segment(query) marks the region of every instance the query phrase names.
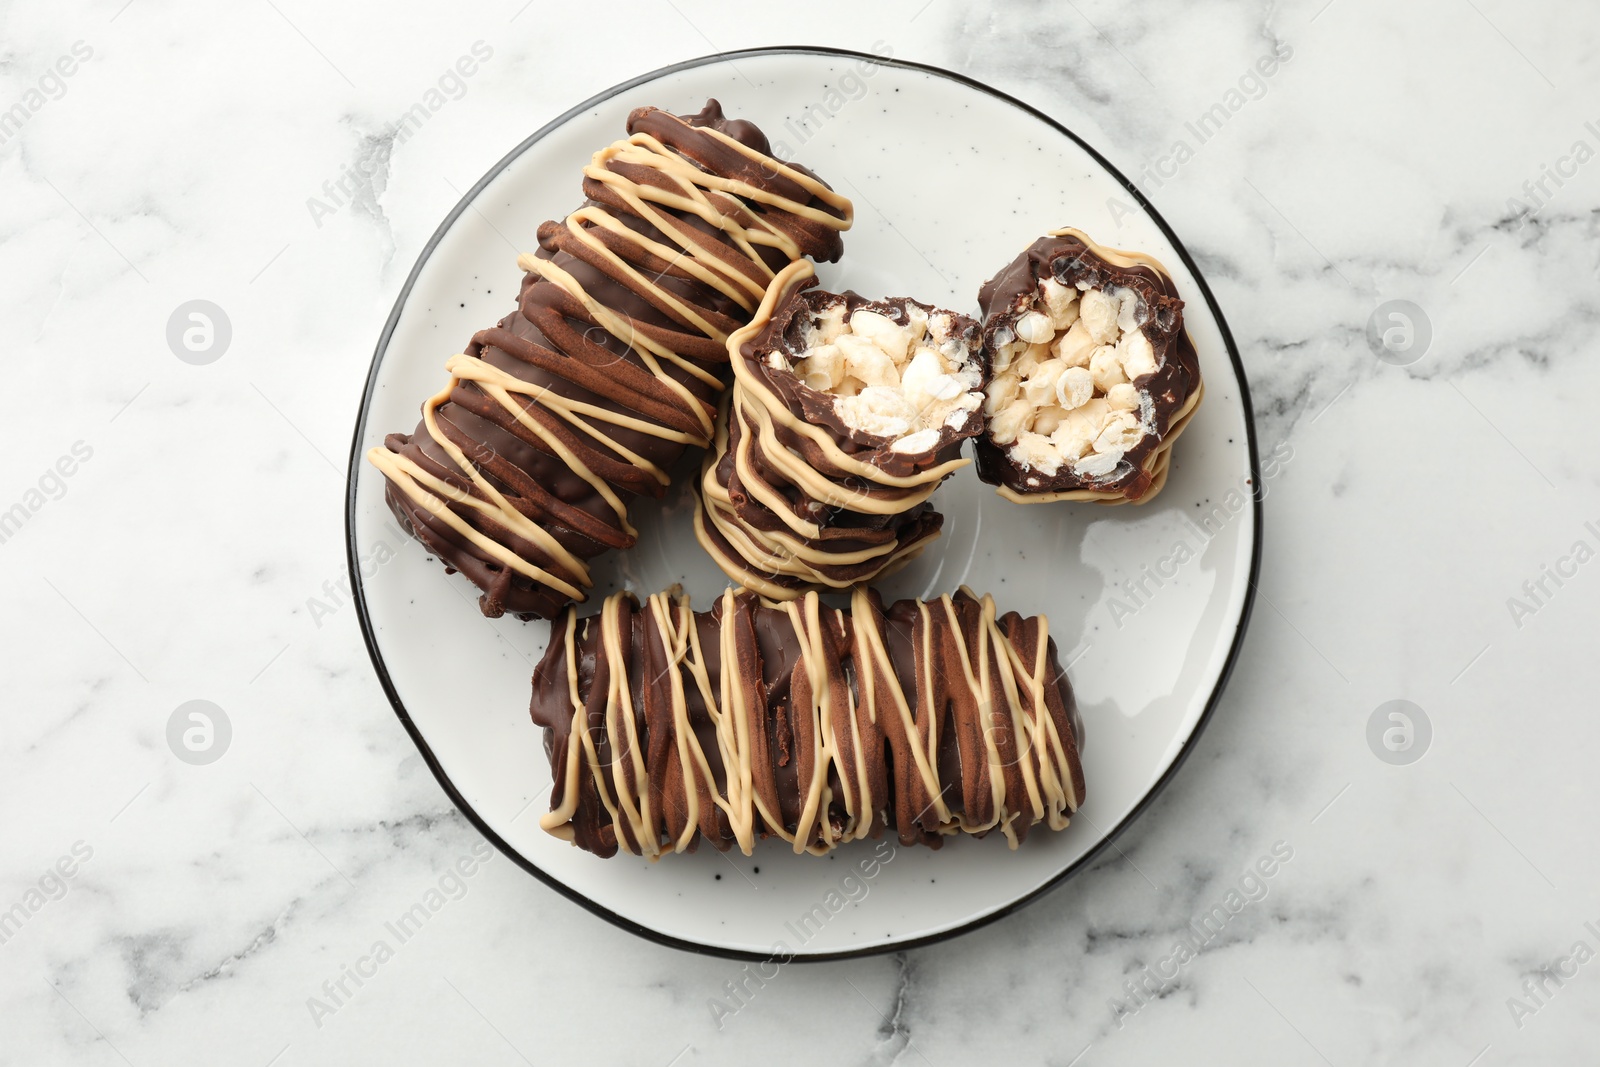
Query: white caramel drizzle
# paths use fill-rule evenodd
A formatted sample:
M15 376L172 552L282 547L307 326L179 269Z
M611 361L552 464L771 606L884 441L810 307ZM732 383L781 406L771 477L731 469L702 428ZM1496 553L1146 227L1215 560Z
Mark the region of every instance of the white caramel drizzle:
M424 419L431 435L471 479L474 485L489 498L484 500L434 476L414 461L382 447L373 447L366 456L371 463L418 505L499 562L517 572L577 599L583 597L581 589L528 561L463 520L449 505L474 509L520 533L524 533L563 564L574 569L586 587L590 582L587 564L560 545L555 538L508 503L464 456L459 447L435 431L437 407L448 401L455 380L423 404Z
M719 262L709 248L702 246L704 236L651 204L695 215L727 235L746 257L755 274L731 273L710 268L710 272L742 283L743 292L706 277L706 281L748 310L762 298L773 273L760 257L757 246L776 247L790 260L803 260L803 250L793 238L739 201L754 201L773 211L789 214L841 231L849 228L853 220L853 203L815 178L754 149L710 126L695 128L776 175L800 185L809 199L814 197L839 213L830 212L738 180L715 175L670 149L648 134L638 133L598 151L584 172L586 177L607 185L637 214L666 235L678 238L682 253L698 266ZM605 166L611 160L648 168L670 183L640 184Z
M696 505L695 523L697 537L721 569L741 585L773 600L787 600L799 595L799 590L773 582L768 575L789 574L828 589L847 590L856 580L833 578L822 568L853 565L877 560L875 575L881 578L911 559L923 546L922 541L904 546L895 541L846 552L811 545L784 531L765 531L744 523L737 518L728 490L715 478L714 463L727 450L728 419L719 419L715 447L704 462ZM708 536L704 524L710 523L734 550L732 555L723 551L715 539Z
M581 620L570 610L551 637L562 642L572 717L564 753L563 790L540 825L553 835L574 841L581 766L586 768L615 827L618 849L653 858L691 848L699 829L701 785L727 818L734 844L749 856L759 836L775 836L791 844L796 853L824 854L841 844L874 836L892 796L875 796L863 741L875 731L889 759L888 715L901 726L917 779L931 802L902 833L982 833L998 827L1012 849L1019 845L1018 825L1063 829L1081 802L1074 780L1076 756L1070 737L1063 740L1046 702L1045 687L1053 684L1047 620L1040 618L1033 648L1016 648L1000 625L992 597L978 598L977 646L969 648L953 598L920 604L914 667L922 694L940 693L934 684L965 686L983 738L992 815L983 821L950 809L939 769L938 718L907 694L892 665L885 636L887 617L876 610L864 586L856 588L849 613L823 606L815 592L785 603L762 602L786 614L799 651L796 672L805 676L808 706L790 709L791 730L808 720L812 763L800 785L799 816L792 832L756 790L753 737L768 727L747 697L763 688L758 652L740 649L740 628L753 620L731 586L721 597L720 679L713 681L707 668L688 597L655 593L639 609L660 636L680 785L688 806L685 829L671 839L662 814L652 811L639 722L628 682L633 656L645 654L621 619L622 592L607 599L599 616ZM604 657L608 678L602 734L592 729L580 689L580 644L598 624L596 657ZM721 791L691 723L685 675L692 680L715 732L725 783ZM1012 796L997 731L1003 726L1014 739L1022 792ZM952 640L960 672L950 678L937 660L935 635ZM829 631L838 643L839 662L828 662ZM608 763L598 758L601 737L610 739ZM829 772L837 777L843 795L834 797ZM755 677L740 674L741 665L756 667Z
M452 355L445 365L451 382L422 406L426 431L477 490L470 493L433 475L416 462L378 445L366 457L411 501L506 568L581 602L592 583L587 563L515 507L437 427L436 413L460 381L471 381L603 498L624 535L635 537L623 498L579 454L528 413L535 406L665 486L669 474L629 449L603 427L609 426L701 448L712 441L716 409L695 395L673 370L720 390L721 380L713 370L651 334L651 329L599 302L572 274L547 259L524 253L517 260L519 268L552 284L582 308L600 328L632 349L677 409L698 423L698 433L687 433L625 410L573 400L464 354ZM674 244L650 238L629 227L605 205L589 204L567 216L568 234L606 264L607 274L657 308L713 342L725 343L728 335L701 311L659 283L666 272L642 272L599 238L600 231L680 270L749 311L758 304L775 272L760 256L760 247L775 247L791 260L805 256L800 244L771 220L786 215L834 230L848 230L853 220L852 202L815 178L762 153L710 126L693 129L800 187L806 200L783 197L744 181L710 173L647 134L638 133L595 152L583 175L603 185ZM572 581L535 564L462 517L471 511L540 548ZM709 223L728 245L676 218L670 211L688 212ZM646 171L656 182L636 180L610 169L613 161ZM752 211L743 200L761 204L766 212ZM741 254L730 259L728 243Z

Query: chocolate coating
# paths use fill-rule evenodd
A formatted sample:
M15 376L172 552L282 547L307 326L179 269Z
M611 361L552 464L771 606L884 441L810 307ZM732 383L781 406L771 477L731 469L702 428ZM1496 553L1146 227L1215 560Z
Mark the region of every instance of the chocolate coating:
M654 108L636 109L627 120L629 138L599 152L584 174L585 203L563 223L547 222L538 229L539 251L518 261L526 270L515 310L482 332L448 366L453 375L448 393L429 402L413 434L393 434L371 455L388 479L386 499L397 520L452 571L459 570L483 591L479 604L487 616L551 617L592 585L586 561L606 550L631 547L637 536L627 520L627 502L639 494L662 495L668 470L687 448L710 444L717 401L726 379L726 337L749 320L772 276L797 257L839 258L850 205L804 168L774 160L765 136L750 122L727 119L714 99L697 115L678 117Z
M816 855L893 827L902 843L939 846L950 833L986 834L997 828L1015 848L1036 823L1062 829L1084 798L1084 782L1076 745L1073 695L1043 617L997 616L993 602L965 591L933 602L901 601L886 607L874 591L860 588L848 613L821 606L814 593L781 606L731 588L711 611L692 613L686 598L657 594L642 605L627 593L608 598L600 614L579 620L573 608L553 625L550 644L533 677L531 720L542 729L555 780L544 828L599 856L693 851L702 839L723 852L736 845L748 855L757 839L776 836Z

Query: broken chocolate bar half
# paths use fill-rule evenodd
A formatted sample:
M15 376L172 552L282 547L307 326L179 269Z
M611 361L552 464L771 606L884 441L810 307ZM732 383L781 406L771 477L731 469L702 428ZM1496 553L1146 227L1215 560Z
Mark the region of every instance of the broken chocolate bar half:
M912 558L938 533L942 519L928 501L943 479L969 461L960 456L963 442L981 432L984 375L979 325L970 318L907 298L869 300L853 292L831 293L815 288L810 264L796 262L777 277L753 320L728 341L736 378L714 447L703 468L696 524L698 538L726 573L737 582L772 598L788 598L808 589L841 589L885 575Z
M1183 325L1183 304L1167 271L1150 256L1098 246L1080 231L1064 228L1038 240L983 286L979 296L990 380L985 405L986 431L976 444L978 475L1010 500L1032 503L1066 499L1116 503L1149 501L1162 489L1170 468L1170 449L1198 408L1203 391L1196 350Z

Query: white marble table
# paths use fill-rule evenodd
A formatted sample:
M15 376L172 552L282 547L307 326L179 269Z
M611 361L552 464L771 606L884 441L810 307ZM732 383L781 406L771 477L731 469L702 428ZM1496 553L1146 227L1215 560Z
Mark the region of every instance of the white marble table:
M0 1064L679 1063L988 1063L1002 1046L1014 1063L1502 1064L1580 1062L1600 1030L1600 859L1594 845L1600 502L1595 422L1600 120L1599 14L1577 2L1531 8L1504 0L1193 5L816 2L798 26L757 7L674 0L609 5L364 3L15 0L0 15L0 246L5 364L14 387L0 474L0 640ZM372 674L342 585L342 464L376 332L422 244L462 191L529 130L618 79L709 51L798 41L891 52L986 80L1052 113L1141 180L1216 287L1251 376L1264 456L1277 450L1256 619L1225 700L1178 780L1097 867L1018 915L941 946L856 963L788 967L734 1015L711 1011L742 965L658 948L595 919L494 855L453 809L397 723ZM212 701L232 725L224 758L193 767L168 748L168 718L187 700ZM227 350L205 366L175 359L166 332L175 308L211 300L232 324ZM1375 710L1411 700L1432 724L1424 758L1402 765L1367 740ZM1391 299L1422 308L1432 340L1386 363L1368 346L1368 317ZM449 899L391 958L361 963L392 920L442 884ZM479 57L402 145L383 133L479 41ZM1251 898L1214 934L1193 931L1234 889ZM1272 51L1290 53L1267 78L1250 73ZM1245 877L1277 849L1272 878Z

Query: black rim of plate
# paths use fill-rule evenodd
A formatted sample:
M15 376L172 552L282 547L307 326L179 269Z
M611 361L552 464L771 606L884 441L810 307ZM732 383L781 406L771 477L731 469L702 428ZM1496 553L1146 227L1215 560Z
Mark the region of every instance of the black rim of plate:
M1073 141L1113 177L1165 235L1189 270L1216 321L1239 385L1252 482L1253 540L1247 586L1235 633L1215 686L1202 713L1174 760L1131 811L1083 856L1038 888L994 911L947 930L912 939L837 952L796 955L794 960L812 962L858 958L925 946L979 929L1019 910L1058 887L1096 860L1154 801L1178 773L1216 709L1236 663L1252 613L1262 557L1262 522L1261 479L1253 411L1245 373L1233 336L1209 286L1186 247L1141 191L1100 153L1071 130L1038 109L980 81L931 65L822 46L774 46L711 54L666 66L616 85L579 104L540 128L494 165L458 202L427 242L405 282L380 335L363 392L349 460L345 503L347 564L363 639L383 690L395 712L447 796L481 834L513 862L551 888L596 915L644 939L682 950L729 959L759 961L769 955L725 948L668 936L609 910L538 867L496 834L456 788L412 719L388 673L367 608L355 534L357 476L363 463L367 421L379 370L391 338L419 274L443 236L489 183L537 141L592 107L640 85L680 71L743 57L778 55L813 55L853 60L916 71L948 79L998 99L1029 114Z

